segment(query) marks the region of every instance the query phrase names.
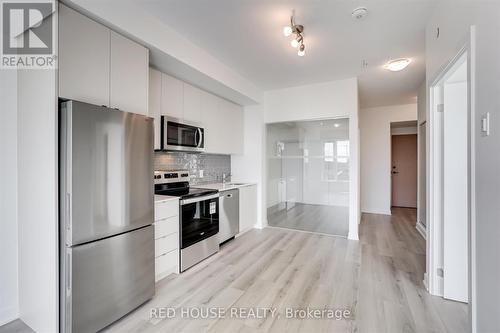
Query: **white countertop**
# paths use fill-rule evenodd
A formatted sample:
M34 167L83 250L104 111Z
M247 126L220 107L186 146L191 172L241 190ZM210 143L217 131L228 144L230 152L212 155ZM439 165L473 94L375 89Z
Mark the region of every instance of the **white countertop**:
M223 183L201 184L193 185L190 187L196 188L215 189L221 192L236 189L242 187L250 186L253 185L257 185L255 184L257 183L232 181L232 182L227 183L223 184Z
M175 196L158 195L154 195L154 200L156 204L156 202L169 201L177 200L180 198Z

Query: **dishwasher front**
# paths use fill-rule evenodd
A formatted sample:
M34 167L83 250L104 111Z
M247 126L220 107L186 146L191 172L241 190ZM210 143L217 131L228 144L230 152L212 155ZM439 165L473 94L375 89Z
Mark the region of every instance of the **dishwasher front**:
M231 190L220 192L219 201L219 244L227 241L232 238L239 233L239 189Z

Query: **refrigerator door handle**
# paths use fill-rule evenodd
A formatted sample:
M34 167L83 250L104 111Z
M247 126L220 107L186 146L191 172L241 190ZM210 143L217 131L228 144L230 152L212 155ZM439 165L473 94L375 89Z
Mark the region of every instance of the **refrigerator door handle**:
M66 256L66 270L67 274L66 279L66 293L67 297L71 296L72 286L72 259L71 252L68 248Z
M66 244L70 245L72 241L71 232L72 234L72 210L71 212L72 206L72 202L71 193L66 193L66 216L65 220L66 228Z

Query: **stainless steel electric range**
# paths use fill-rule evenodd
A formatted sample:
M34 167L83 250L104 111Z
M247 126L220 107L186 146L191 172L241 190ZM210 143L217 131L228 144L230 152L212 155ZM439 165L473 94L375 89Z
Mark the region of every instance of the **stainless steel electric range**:
M189 180L189 173L186 171L155 171L154 176L155 190L155 194L160 195L177 196L180 198L179 203L180 268L181 272L196 264L215 253L219 251L218 231L219 233L219 194L217 190L196 188L190 187Z

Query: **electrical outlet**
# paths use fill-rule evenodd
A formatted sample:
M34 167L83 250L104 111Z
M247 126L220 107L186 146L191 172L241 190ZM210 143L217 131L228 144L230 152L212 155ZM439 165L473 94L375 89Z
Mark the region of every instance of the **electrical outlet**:
M199 170L199 177L202 178L204 177L204 170Z

